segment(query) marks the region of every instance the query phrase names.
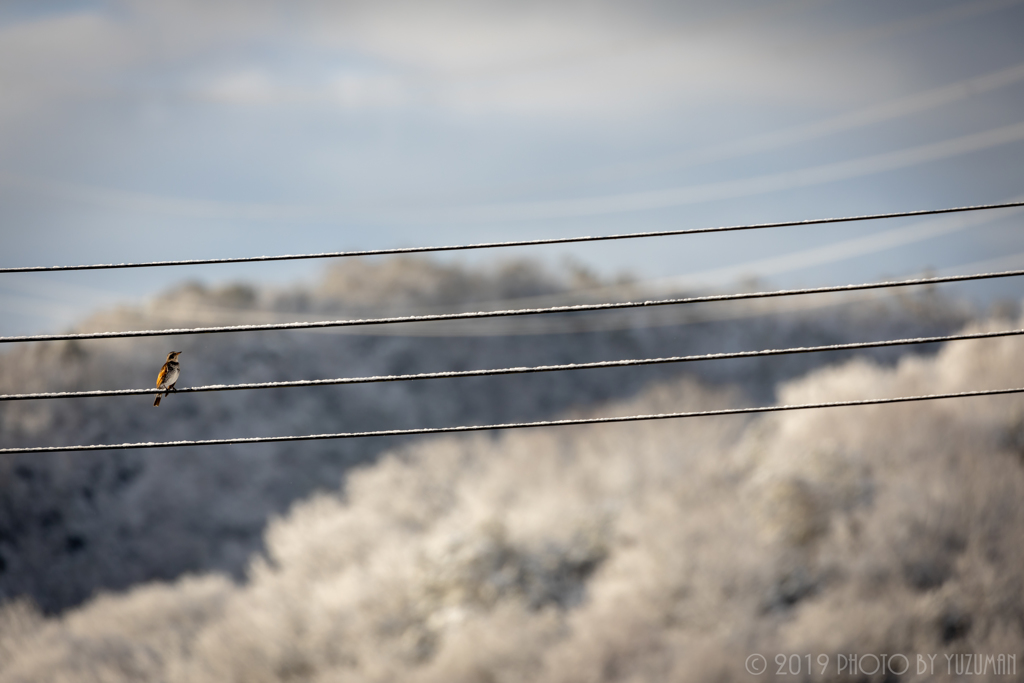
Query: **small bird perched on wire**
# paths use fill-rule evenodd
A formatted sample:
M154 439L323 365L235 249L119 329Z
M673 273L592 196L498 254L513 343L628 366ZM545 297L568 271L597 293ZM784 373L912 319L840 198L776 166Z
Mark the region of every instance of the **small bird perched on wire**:
M179 377L180 371L180 365L177 358L182 352L172 352L168 354L166 361L159 374L157 380L157 390L164 390L164 396L175 390L175 385ZM158 391L154 405L154 407L160 406L161 397L160 393Z

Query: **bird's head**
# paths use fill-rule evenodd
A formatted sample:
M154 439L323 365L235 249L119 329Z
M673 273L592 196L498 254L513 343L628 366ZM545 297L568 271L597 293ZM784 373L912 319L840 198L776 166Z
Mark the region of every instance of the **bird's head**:
M173 351L168 354L167 359L168 362L176 359L182 352L175 352Z

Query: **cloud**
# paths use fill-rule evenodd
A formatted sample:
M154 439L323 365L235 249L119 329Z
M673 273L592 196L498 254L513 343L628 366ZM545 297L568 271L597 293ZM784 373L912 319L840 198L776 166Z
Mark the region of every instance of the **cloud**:
M848 98L850 89L867 83L869 73L895 73L869 55L857 62L831 63L776 54L773 33L762 24L745 25L743 12L685 22L659 5L458 3L301 3L295 6L272 2L203 4L183 1L158 4L127 2L89 12L50 15L4 27L0 44L4 63L20 65L7 70L3 80L18 101L45 103L88 94L101 97L159 91L188 98L196 88L216 102L270 105L281 103L402 106L410 104L440 107L455 113L503 112L519 115L583 114L609 117L663 106L668 101L687 107L695 98L784 98L797 99ZM301 82L311 71L313 83Z
M1002 0L936 9L924 5L860 8L823 0L708 3L636 2L336 2L104 0L34 15L0 13L0 177L6 214L40 229L11 246L11 260L37 260L45 238L91 232L82 260L106 260L109 254L151 253L159 249L155 216L210 220L175 223L189 235L177 244L195 254L224 246L227 231L246 228L254 252L316 251L323 242L363 246L369 224L388 230L367 238L393 243L423 242L416 231L430 229L430 241L467 242L517 232L559 230L557 225L501 225L509 220L611 216L579 230L620 231L623 220L661 221L669 213L633 216L629 212L706 203L708 212L677 210L674 219L740 221L771 207L781 189L832 186L799 194L803 213L832 214L844 180L919 164L920 169L863 183L862 202L909 201L919 206L946 204L926 159L866 153L908 147L907 130L915 140L945 140L1015 123L1023 58L1006 32L993 34L986 49L966 27L967 14L988 11L990 27L1018 0ZM961 169L956 203L982 202L1011 192L1012 168ZM597 267L670 273L677 268L621 251ZM692 164L728 160L771 150L779 154L721 165L707 175L668 175ZM972 138L990 159L1013 165L991 144ZM760 198L728 205L709 202L740 197ZM966 152L932 148L937 159ZM828 137L826 146L797 145Z
M711 146L699 148L658 158L597 169L589 174L593 178L609 179L681 169L780 149L849 131L930 111L1013 86L1024 80L1024 63L1023 63L920 92L849 111L830 117Z
M751 177L664 189L560 200L475 206L452 212L459 219L468 221L531 220L580 216L590 216L650 210L765 194L847 180L918 165L1024 141L1024 122L982 132L895 151L838 162Z
M421 221L491 222L561 218L636 212L766 194L836 182L906 168L1024 141L1023 122L978 133L890 152L805 168L725 181L666 189L573 199L432 209L416 208L411 210L338 205L254 203L186 199L47 180L0 171L0 185L28 190L64 199L122 210L171 215L242 220L304 220L345 219L397 224Z
M248 68L229 72L213 78L193 91L196 97L217 103L250 106L296 105L303 106L332 105L344 109L355 109L400 106L408 101L408 84L393 74L348 68L335 69L310 83L310 78L295 79L268 69Z
M291 10L272 2L256 3L248 14L232 3L215 7L182 1L173 3L120 3L121 11L53 15L3 28L0 63L20 65L1 72L8 116L0 124L0 145L20 138L13 117L33 127L39 119L69 117L62 102L126 94L138 98L156 96L165 102L201 101L210 106L412 110L432 105L453 112L497 112L528 116L586 114L586 121L664 106L671 101L744 97L765 101L778 97L819 97L833 86L845 91L865 83L857 69L894 74L867 61L856 66L840 65L844 77L838 79L829 60L801 60L799 40L787 42L795 54L777 59L771 45L782 27L764 31L765 14L737 12L684 24L650 4L632 12L615 5L598 5L584 10L569 4L516 6L494 3L466 6L450 2L422 4L304 3ZM464 207L451 217L467 221L600 215L760 194L854 177L921 162L898 154L690 187L541 202ZM1021 64L803 125L698 150L693 154L611 169L611 174L670 169L766 151L930 110L1017 83L1024 77ZM51 194L82 197L108 205L187 215L308 217L339 215L338 207L293 207L200 202L51 182ZM999 0L989 10L1013 3Z
M690 273L684 276L668 278L647 283L647 288L674 291L687 287L723 284L735 281L745 276L769 277L885 251L936 238L1005 219L1021 212L1020 208L949 215L817 247L794 251L781 255L723 267ZM1024 201L1024 196L1017 196L1006 201ZM1017 254L1014 259L1020 260Z

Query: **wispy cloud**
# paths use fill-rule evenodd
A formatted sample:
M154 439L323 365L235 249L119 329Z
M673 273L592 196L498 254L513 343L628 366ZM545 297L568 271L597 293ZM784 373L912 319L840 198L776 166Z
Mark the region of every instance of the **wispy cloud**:
M982 132L896 151L839 162L745 178L665 189L561 200L473 206L451 212L452 218L467 221L531 220L611 214L642 211L758 195L831 183L914 166L1005 145L1024 141L1024 122Z
M767 194L863 177L956 157L991 148L1024 141L1023 122L978 133L896 151L827 164L739 179L656 190L572 199L431 209L422 207L408 210L336 205L255 203L186 199L109 189L0 172L0 185L41 193L62 199L122 210L182 216L244 220L309 220L342 219L388 223L401 223L413 221L436 221L487 222L547 219L635 212Z
M1023 212L1019 207L994 211L949 215L817 247L792 251L785 254L653 281L645 284L653 290L672 291L690 287L703 287L727 284L749 276L770 277L819 266L831 264L898 248L1003 220ZM1024 200L1024 194L1006 201L1011 202Z
M594 179L611 180L642 174L650 174L687 168L777 150L841 133L926 112L1015 85L1024 80L1024 63L1013 66L918 93L858 109L823 119L707 147L702 147L661 157L600 168L586 175Z

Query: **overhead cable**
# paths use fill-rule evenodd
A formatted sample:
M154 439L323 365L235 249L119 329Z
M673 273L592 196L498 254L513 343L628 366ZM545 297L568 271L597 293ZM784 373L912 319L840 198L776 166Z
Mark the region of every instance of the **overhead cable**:
M748 358L833 351L840 351L908 345L916 345L1024 335L1024 329L999 331L840 344L681 356L536 366L394 375L384 375L360 377L251 383L228 385L209 385L177 389L174 394L304 387L459 378L639 366L689 362ZM50 392L0 395L1 401L153 395L155 388L138 389Z
M0 449L0 455L24 453L39 453L203 446L343 439L390 436L401 436L454 433L632 422L671 419L767 413L800 410L891 404L945 399L1003 395L1024 393L1024 387L1014 388L844 401L812 403L669 413L494 424L385 430L292 436L252 437L217 439L82 445L43 447L9 448Z
M389 255L486 249L604 241L752 230L885 219L923 216L1024 206L1024 201L1010 202L936 209L870 214L853 216L728 226L628 233L598 236L585 236L453 245L328 252L305 254L204 259L198 259L60 266L29 266L0 268L0 273L44 272L221 264Z
M964 275L920 278L905 280L833 286L679 298L611 303L558 306L553 307L422 315L323 321L263 324L109 332L49 334L0 337L0 343L147 337L280 330L291 330L443 321L599 311L645 308L664 306L780 297L813 294L833 293L1011 277L1024 275L1024 270L1007 271Z

